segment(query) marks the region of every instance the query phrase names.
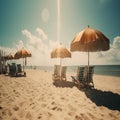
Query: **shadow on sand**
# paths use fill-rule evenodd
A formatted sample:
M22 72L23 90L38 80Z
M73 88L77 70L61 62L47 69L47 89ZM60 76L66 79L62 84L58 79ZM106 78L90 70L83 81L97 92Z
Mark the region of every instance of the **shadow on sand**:
M75 86L76 85L72 82L68 81L61 81L57 80L53 82L53 86L54 85L57 87L70 87L71 88Z
M86 96L98 106L103 106L107 107L107 108L112 110L116 110L120 111L120 96L119 94L108 91L96 90L98 89L83 88L85 89L79 89L82 90L84 93L85 91ZM54 81L53 84L54 85L57 87L68 87L73 88L74 86L78 87L72 82L68 81Z
M85 90L84 90L87 97L93 101L97 106L104 106L112 110L116 110L120 111L120 95L115 93L113 93L109 91L103 91L95 89L87 89Z

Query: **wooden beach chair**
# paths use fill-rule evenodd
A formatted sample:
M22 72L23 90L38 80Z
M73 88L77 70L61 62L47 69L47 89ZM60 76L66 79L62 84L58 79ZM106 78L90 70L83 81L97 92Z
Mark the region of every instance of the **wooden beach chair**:
M78 67L77 74L76 76L71 76L74 83L79 85L78 86L78 87L82 86L87 87L94 87L93 77L94 71L94 66L89 66L89 69L86 65L86 67Z
M26 72L24 71L22 71L22 67L21 64L17 64L17 67L16 76L26 76Z
M87 70L86 68L87 73L85 77L85 83L87 86L94 87L93 77L94 71L94 67L96 66L89 66L89 69L87 66Z
M54 73L52 75L52 79L55 80L60 80L60 73L61 69L60 71L60 65L54 65Z
M63 66L61 72L61 80L67 80L66 73L67 70L67 66Z
M16 76L16 70L17 72L16 63L11 63L13 64L9 65L9 75L12 76Z
M85 72L86 68L84 67L78 67L76 76L71 76L73 82L78 85L78 87L85 85L84 84L86 74L86 70Z

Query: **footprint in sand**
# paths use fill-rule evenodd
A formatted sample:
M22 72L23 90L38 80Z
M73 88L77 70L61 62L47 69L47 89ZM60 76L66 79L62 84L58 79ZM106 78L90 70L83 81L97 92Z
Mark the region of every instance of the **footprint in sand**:
M69 112L68 113L69 116L74 116L75 114L75 112L73 111L71 111Z
M2 116L12 116L12 113L10 109L4 108L6 109L3 108L2 112Z
M30 110L26 115L26 119L31 120L32 120L32 116L30 112Z
M51 109L53 110L62 111L62 108L60 108L56 106Z
M75 120L82 120L82 118L80 116L76 115L75 118Z
M32 109L34 109L38 106L33 102L29 104L29 107Z
M14 111L18 111L19 109L19 107L18 106L14 106L13 109Z
M92 120L96 120L97 119L93 114L89 113L88 114ZM104 114L102 117L104 118Z
M42 113L40 113L37 118L40 119L42 118Z
M2 107L0 105L0 110L2 110Z
M82 113L79 114L81 115L76 115L75 118L77 120L89 120L89 118L87 117L88 116Z
M114 120L117 120L117 118L113 113L109 113L109 116L112 118L114 118Z
M54 101L50 104L55 105L56 105L56 103Z
M6 97L9 95L7 93L3 93L3 96Z

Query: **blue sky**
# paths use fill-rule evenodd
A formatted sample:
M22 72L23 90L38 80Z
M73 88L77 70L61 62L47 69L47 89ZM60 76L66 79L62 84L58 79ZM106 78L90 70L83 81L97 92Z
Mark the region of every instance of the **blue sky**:
M31 50L33 54L33 59L36 61L33 63L49 64L47 56L49 56L51 49L56 45L57 39L57 0L0 0L0 47L6 49L6 55L9 51L13 52L22 46L23 46ZM120 9L120 0L60 0L60 42L64 45L69 49L70 47L70 43L76 34L89 25L94 28L101 31L110 39L111 49L106 53L101 52L96 55L98 58L107 54L110 58L109 61L107 57L104 61L103 59L95 64L120 64L120 58L119 54L114 56L113 52L118 53L120 52L119 45L120 47L120 17L119 13ZM73 54L73 58L69 62L71 65L75 60L74 58L78 55ZM40 59L42 56L42 60L39 60L37 57L39 53ZM78 59L78 62L84 63ZM90 62L94 63L94 59Z

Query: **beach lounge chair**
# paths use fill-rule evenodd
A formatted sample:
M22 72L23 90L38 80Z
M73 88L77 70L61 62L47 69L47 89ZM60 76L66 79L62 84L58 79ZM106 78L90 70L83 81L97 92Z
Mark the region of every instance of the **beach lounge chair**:
M80 85L82 85L84 83L86 72L85 71L85 67L78 67L77 71L77 75L75 76L71 76L74 83Z
M67 80L66 73L67 70L67 66L63 66L61 72L61 80Z
M55 80L60 80L60 73L61 69L60 71L60 65L54 65L54 73L52 75L52 79Z
M87 69L87 73L85 79L85 84L88 86L94 87L93 77L94 71L94 67L96 66L89 66L89 68L87 67L86 71Z
M78 84L79 88L80 86L89 87L94 87L93 78L94 70L94 66L89 66L89 69L86 65L85 67L78 67L77 74L76 76L71 76L74 83Z
M11 63L13 64L9 65L9 75L12 76L16 76L16 72L17 68L16 67L16 63Z
M17 67L16 76L26 76L26 72L22 71L22 67L21 64L17 64Z

